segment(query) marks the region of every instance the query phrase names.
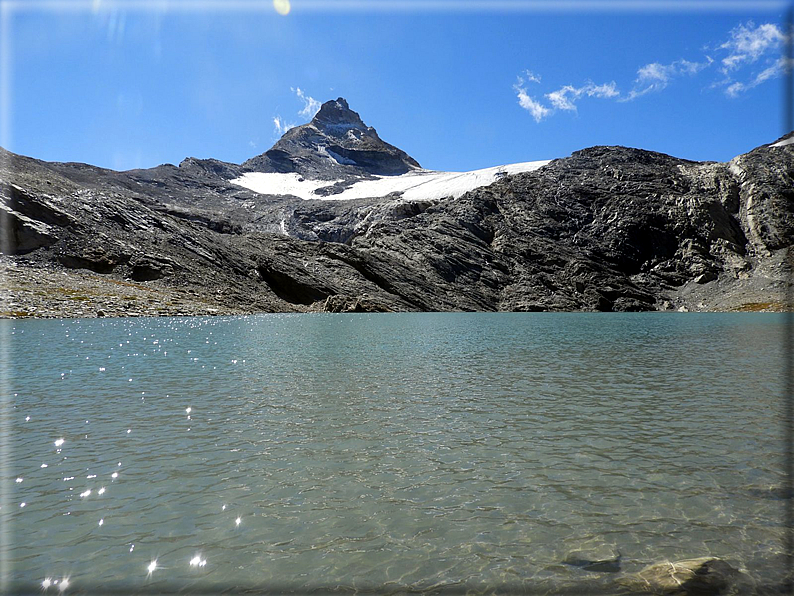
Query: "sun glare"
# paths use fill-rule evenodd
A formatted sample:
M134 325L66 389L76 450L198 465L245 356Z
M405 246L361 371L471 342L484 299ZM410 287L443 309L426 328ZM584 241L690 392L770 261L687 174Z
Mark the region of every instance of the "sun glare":
M289 0L273 0L273 4L274 8L279 15L285 16L290 13L291 8Z

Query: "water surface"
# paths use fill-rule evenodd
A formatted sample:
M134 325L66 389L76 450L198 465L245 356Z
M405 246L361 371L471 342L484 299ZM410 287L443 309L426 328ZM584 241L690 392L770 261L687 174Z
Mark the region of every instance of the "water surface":
M782 456L783 314L521 314L268 315L237 318L193 318L0 321L11 375L4 388L5 460L2 507L5 585L47 590L90 591L358 588L386 591L450 589L569 590L581 586L610 591L618 574L595 573L561 563L571 551L621 552L623 574L666 559L718 555L766 584L780 580L783 527Z

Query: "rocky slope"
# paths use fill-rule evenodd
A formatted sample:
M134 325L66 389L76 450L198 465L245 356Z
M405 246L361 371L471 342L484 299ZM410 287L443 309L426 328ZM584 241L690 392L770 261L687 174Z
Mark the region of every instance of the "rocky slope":
M317 181L327 199L359 181L412 174L420 169L415 159L381 140L342 99L326 103L311 123L288 131L271 150L240 165L188 158L177 166L118 172L81 164L48 163L3 151L0 155L3 231L3 316L93 316L97 314L189 314L296 311L505 310L582 310L586 311L784 309L787 274L786 254L794 239L794 145L785 139L753 150L726 163L693 162L643 150L620 147L592 147L534 170L506 176L454 198L403 199L397 194L352 200L303 200L291 194L259 194L231 182L250 172L292 176L296 182Z

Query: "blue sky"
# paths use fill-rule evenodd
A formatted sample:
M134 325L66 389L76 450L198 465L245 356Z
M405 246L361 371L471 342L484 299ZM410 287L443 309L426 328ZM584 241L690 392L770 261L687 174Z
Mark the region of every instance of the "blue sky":
M270 148L286 125L306 123L321 102L341 96L386 140L407 152L429 169L467 170L509 163L559 157L592 145L628 145L691 159L724 161L783 134L783 70L781 48L786 36L784 3L658 3L650 10L638 10L633 3L578 3L556 10L552 3L508 2L500 5L466 2L294 0L163 2L2 0L2 145L15 152L50 161L79 161L119 170L175 163L190 155L239 163Z

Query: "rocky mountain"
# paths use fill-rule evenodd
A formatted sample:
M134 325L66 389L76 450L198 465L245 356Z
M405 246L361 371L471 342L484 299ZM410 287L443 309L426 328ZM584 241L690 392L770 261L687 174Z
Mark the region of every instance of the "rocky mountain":
M794 138L792 134L723 163L694 162L644 150L621 147L593 147L553 161L518 164L465 173L424 171L409 155L385 142L341 98L325 103L310 123L291 129L270 150L239 165L190 157L180 164L120 172L74 163L50 163L1 151L0 184L2 192L4 295L2 316L70 316L316 311L464 310L471 311L582 310L586 311L784 309L788 250L794 239Z
M344 97L323 104L310 123L292 128L268 151L241 164L244 171L248 169L259 172L295 172L308 179L330 180L368 177L368 175L399 175L420 167L418 163L404 152L380 139L375 129L364 124L359 115L350 109Z

